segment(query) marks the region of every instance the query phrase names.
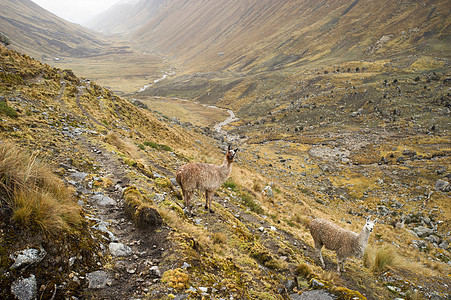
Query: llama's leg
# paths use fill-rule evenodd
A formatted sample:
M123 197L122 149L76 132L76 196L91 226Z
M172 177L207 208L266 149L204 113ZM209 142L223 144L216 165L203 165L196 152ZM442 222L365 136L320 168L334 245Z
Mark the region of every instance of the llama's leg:
M345 272L344 265L345 265L346 257L344 257L337 255L337 272L340 276L341 272Z
M343 257L342 261L341 270L343 272L345 272L345 267L346 257Z
M342 264L342 260L338 255L337 258L337 272L339 276L341 274L340 269L340 265Z
M322 266L325 270L325 265L322 255L321 250L323 246L321 243L315 241L315 249L316 253L320 260Z
M211 209L211 201L214 191L208 190L206 192L206 204L205 208L208 209L209 209L210 213L215 213L214 210Z
M192 193L188 191L184 191L185 205L185 209L187 210L188 214L188 215L192 215L191 209L190 202L191 195Z

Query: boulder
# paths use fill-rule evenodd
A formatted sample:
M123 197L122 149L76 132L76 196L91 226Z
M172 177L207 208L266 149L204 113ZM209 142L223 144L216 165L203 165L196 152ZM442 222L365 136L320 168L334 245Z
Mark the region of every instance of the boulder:
M91 200L100 206L112 206L116 204L116 201L113 199L109 197L102 194L98 194L93 196L92 195Z
M431 229L423 226L419 226L419 227L414 228L414 232L416 233L418 237L425 237L433 234L435 232Z
M451 189L451 187L448 181L442 180L438 180L435 185L435 189L438 191L449 192Z
M291 300L308 300L312 299L319 300L333 300L338 298L324 290L310 290L312 291L307 291L302 293L301 295L297 294L291 294L290 297Z
M100 289L104 288L108 285L111 285L112 281L107 272L100 270L92 272L86 275L88 283L88 288L93 289Z
M132 249L129 247L121 243L119 243L113 242L109 244L109 250L112 256L119 257L131 256L133 253Z
M30 277L26 278L22 278L22 277L13 282L11 286L11 292L17 299L22 300L32 300L37 299L37 282L35 277L36 276L32 274Z
M31 248L19 252L14 255L11 255L10 258L14 260L14 264L10 267L13 269L25 269L29 266L32 265L37 264L43 260L43 259L46 255L46 251L41 247L40 250Z

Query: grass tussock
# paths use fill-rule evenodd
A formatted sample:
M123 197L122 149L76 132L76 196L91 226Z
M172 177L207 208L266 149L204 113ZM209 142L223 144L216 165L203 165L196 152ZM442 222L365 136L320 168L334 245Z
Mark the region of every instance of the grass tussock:
M397 269L414 269L414 264L408 264L402 257L398 255L396 250L393 246L385 244L372 249L368 248L367 249L364 254L363 259L364 266L370 269L371 272L376 273L380 273L390 269L396 270Z
M72 191L68 188L65 185L37 155L32 155L24 151L19 150L15 145L4 143L0 145L0 194L5 201L0 205L8 205L12 210L11 219L15 222L29 228L38 229L46 233L55 233L62 230L68 230L81 224L82 218L78 207L72 197Z

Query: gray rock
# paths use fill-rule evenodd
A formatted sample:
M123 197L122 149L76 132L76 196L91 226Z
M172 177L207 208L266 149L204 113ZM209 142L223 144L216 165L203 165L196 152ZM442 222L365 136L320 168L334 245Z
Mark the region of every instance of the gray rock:
M429 241L429 242L437 244L437 247L440 242L440 238L435 235L431 235L427 237L426 236L425 240Z
M173 186L175 187L179 186L177 180L176 182L176 178L172 177L171 176L170 180Z
M37 298L37 284L36 280L35 275L32 274L30 277L26 278L20 278L13 282L11 286L11 292L17 299L22 300L33 300Z
M412 157L416 155L417 155L416 151L409 149L405 149L404 151L403 149L402 155L410 157Z
M416 233L418 237L423 237L428 236L432 234L433 234L433 230L429 228L423 226L419 226L419 227L414 228L414 232Z
M105 221L99 220L99 222L97 225L93 226L93 228L102 232L108 235L108 239L111 241L118 241L118 238L109 230L107 225L108 225Z
M310 282L310 286L314 288L321 288L325 285L324 284L320 282L313 278Z
M184 269L190 268L192 266L186 262L184 262L181 268Z
M435 189L438 191L449 192L451 189L451 187L448 181L442 180L438 180L435 185Z
M100 289L104 288L108 285L111 285L112 281L107 272L100 270L92 272L86 275L88 283L88 288L93 289Z
M269 198L273 198L273 191L271 187L272 186L267 186L263 189L262 194L267 196Z
M413 240L412 242L412 246L416 248L421 250L427 248L427 243L425 241L419 240Z
M284 285L288 292L294 291L293 290L296 286L296 282L292 280L287 280L287 281Z
M98 194L91 197L91 200L95 202L97 205L102 206L112 206L116 204L116 201L113 199L109 197L102 194Z
M443 242L439 244L439 248L446 250L449 248L449 243L447 241L443 241Z
M16 269L25 269L29 266L35 264L37 264L43 260L47 253L46 252L41 246L40 250L31 248L32 249L28 249L21 251L15 255L12 255L9 257L15 261L11 268Z
M131 256L133 253L132 249L129 247L121 243L119 243L113 242L109 244L109 250L112 256L119 257Z
M154 200L158 202L160 202L164 200L165 200L165 195L163 194L155 194Z
M297 294L291 294L290 297L291 300L333 300L338 298L324 290L310 290L312 291L307 291L302 293L301 295Z
M74 180L78 182L82 182L87 176L88 175L87 173L76 171L78 170L70 169L72 170L68 170L71 172L70 177Z
M161 277L161 272L158 266L152 266L149 270L151 275L158 277Z

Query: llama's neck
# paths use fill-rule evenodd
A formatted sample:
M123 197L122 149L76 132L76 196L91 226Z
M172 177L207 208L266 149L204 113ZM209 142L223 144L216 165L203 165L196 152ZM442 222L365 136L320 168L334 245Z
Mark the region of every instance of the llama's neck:
M232 168L232 161L225 159L222 165L218 166L218 172L220 177L225 181L229 176L231 172Z
M370 232L369 230L368 230L364 227L361 231L357 237L358 240L360 245L365 249L369 238Z

